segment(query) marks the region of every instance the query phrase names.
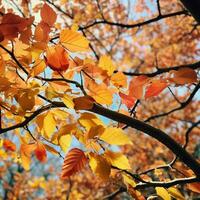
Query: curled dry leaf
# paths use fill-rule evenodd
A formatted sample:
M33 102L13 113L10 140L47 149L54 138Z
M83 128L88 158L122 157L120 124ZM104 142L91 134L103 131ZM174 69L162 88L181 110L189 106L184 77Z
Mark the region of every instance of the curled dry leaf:
M78 149L79 148L74 148L69 151L64 160L63 167L62 165L61 179L66 179L75 173L79 171L84 167L87 162L87 158L82 150Z

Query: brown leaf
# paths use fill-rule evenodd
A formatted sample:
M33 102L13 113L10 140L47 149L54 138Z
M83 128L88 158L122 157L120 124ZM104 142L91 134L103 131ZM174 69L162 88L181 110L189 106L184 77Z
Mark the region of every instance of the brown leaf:
M85 96L76 98L73 99L74 105L75 110L87 110L92 109L93 105L95 101L92 97L88 96Z

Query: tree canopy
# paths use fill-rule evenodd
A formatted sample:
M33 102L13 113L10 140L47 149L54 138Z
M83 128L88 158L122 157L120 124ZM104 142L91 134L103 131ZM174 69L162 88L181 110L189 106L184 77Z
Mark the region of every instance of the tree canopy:
M0 141L0 199L7 199L129 199L141 200L148 199L180 200L200 198L200 95L199 91L200 43L200 13L198 0L60 0L34 1L30 0L0 0Z

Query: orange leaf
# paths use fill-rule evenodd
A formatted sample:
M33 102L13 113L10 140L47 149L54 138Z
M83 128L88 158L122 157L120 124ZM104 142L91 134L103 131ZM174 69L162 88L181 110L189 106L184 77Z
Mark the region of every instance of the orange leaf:
M196 82L197 80L197 76L196 72L192 69L188 68L183 68L181 69L177 70L179 71L173 71L173 78L169 80L172 80L174 83L182 85Z
M28 170L30 169L31 157L32 151L33 153L36 147L36 143L32 143L34 144L21 144L20 151L21 158L22 162L22 167L23 165L24 169Z
M16 150L16 146L13 142L8 139L4 139L3 142L3 146L5 150L10 151L15 151Z
M147 76L141 75L142 76L134 77L131 81L129 87L129 96L132 96L136 98L136 99L140 99L143 98L144 94L144 87L147 82L148 82L149 78Z
M73 174L79 171L83 168L87 161L87 159L83 151L77 148L74 148L69 151L64 160L63 167L62 165L61 179L66 179Z
M57 16L53 9L45 3L42 8L41 11L41 15L42 21L46 23L50 26L53 26L54 22L55 23Z
M46 63L52 70L57 71L64 71L68 69L69 65L68 53L65 50L62 46L58 45L57 45L53 47L48 47L46 54L46 59L45 57Z
M192 191L200 194L200 183L189 183L191 184L187 184L187 188Z
M135 98L129 95L124 94L120 92L119 93L120 98L121 96L122 103L126 105L128 109L129 108L130 110L131 106L132 108L135 103L136 98L135 100Z
M44 145L40 142L37 142L36 148L34 152L35 154L35 155L40 162L46 162L47 158L46 150Z
M95 101L92 97L88 96L84 96L82 97L74 98L73 101L75 105L75 107L74 105L75 110L88 110L92 108Z
M153 80L151 84L147 87L145 95L145 98L147 98L151 97L156 96L161 92L167 87L167 83L162 80Z

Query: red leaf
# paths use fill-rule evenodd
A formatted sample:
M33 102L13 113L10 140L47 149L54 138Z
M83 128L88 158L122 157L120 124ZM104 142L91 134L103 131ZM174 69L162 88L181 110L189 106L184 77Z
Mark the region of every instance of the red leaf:
M69 65L68 54L65 49L61 46L59 45L57 45L53 47L49 47L47 50L46 55L45 61L46 59L46 63L52 70L57 71L64 71L68 69Z
M129 87L129 96L132 96L136 98L136 99L140 99L143 98L144 94L144 87L147 82L148 82L149 78L147 76L141 75L142 76L134 77L131 81Z
M145 95L145 98L147 98L151 97L156 96L166 88L168 84L164 81L162 80L153 80L151 84L147 87Z
M13 39L17 37L19 33L23 32L27 27L31 25L34 19L34 17L28 18L23 18L17 15L10 13L3 15L2 21L0 25L0 31L6 40L7 39Z
M63 167L62 165L61 179L66 179L73 174L81 170L87 162L87 159L83 151L77 148L74 148L69 151L64 160Z
M4 139L3 142L3 146L5 150L10 151L15 151L16 150L16 146L13 142L8 139Z
M46 150L44 146L41 142L37 142L36 149L34 151L35 155L40 162L46 162L47 158Z
M129 95L124 94L120 92L119 93L120 98L121 96L122 102L122 103L126 105L128 109L129 108L130 110L131 106L132 108L135 103L136 99L133 97Z

